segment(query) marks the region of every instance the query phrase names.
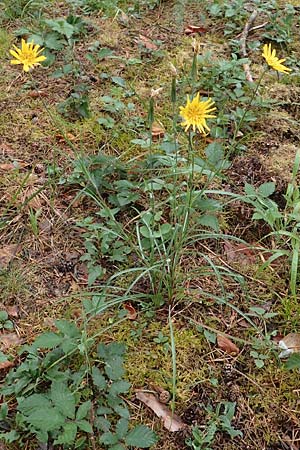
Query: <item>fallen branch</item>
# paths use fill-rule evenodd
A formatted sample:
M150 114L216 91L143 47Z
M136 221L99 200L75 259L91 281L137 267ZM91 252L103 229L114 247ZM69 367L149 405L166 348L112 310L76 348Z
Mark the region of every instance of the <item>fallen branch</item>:
M246 40L249 33L251 27L255 20L257 16L258 12L257 10L254 10L251 15L249 19L246 23L243 31L241 35L240 41L241 53L244 58L247 58L246 44ZM252 82L253 84L253 79L251 74L250 67L248 63L244 63L243 66L246 76L247 81Z

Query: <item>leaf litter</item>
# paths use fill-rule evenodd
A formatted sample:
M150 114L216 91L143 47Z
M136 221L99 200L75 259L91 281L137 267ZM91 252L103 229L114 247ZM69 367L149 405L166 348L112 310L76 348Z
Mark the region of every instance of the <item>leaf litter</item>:
M188 427L179 416L175 414L163 403L159 401L155 395L151 393L143 391L136 391L136 398L139 400L154 412L162 421L164 426L168 431L173 432L177 432Z

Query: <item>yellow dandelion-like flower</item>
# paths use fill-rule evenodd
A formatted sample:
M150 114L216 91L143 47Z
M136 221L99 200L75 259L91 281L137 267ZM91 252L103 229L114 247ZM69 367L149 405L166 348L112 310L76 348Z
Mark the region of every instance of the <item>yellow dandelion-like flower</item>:
M27 44L23 38L21 44L21 49L13 45L13 49L10 50L10 54L16 59L10 60L11 64L23 64L23 71L27 72L36 65L40 65L40 62L46 60L46 57L40 53L45 49L39 47L41 46L37 44L36 45L32 42Z
M271 44L265 44L263 47L263 51L262 55L265 59L268 65L273 69L279 72L286 73L288 73L292 70L282 64L285 60L286 59L278 59L278 57L276 57L276 50L271 48Z
M198 92L191 102L189 96L187 96L187 101L186 106L180 106L180 115L185 120L181 124L187 132L190 126L192 126L194 133L197 127L200 133L207 134L206 129L209 133L210 129L206 123L206 119L217 117L210 113L216 109L216 107L213 107L214 103L211 98L205 101L200 101L199 94Z

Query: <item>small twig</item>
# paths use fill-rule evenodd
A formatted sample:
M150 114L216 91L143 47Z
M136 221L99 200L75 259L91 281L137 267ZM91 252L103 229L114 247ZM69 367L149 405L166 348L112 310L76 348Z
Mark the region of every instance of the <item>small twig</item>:
M257 10L254 10L251 15L249 19L246 23L243 32L242 32L240 41L241 53L244 58L247 58L246 43L246 41L249 31L257 16L258 12ZM250 67L248 63L243 64L243 65L246 76L246 78L248 81L253 83L253 79L250 71Z
M249 31L249 32L252 31L263 28L270 22L267 21L261 24L250 28Z

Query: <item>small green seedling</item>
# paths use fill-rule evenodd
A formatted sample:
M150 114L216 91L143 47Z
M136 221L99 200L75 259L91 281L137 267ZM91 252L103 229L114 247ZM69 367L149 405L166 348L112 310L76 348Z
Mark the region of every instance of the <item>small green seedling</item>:
M2 310L1 312L0 310L0 329L12 330L14 327L13 323L12 321L8 319L8 314L6 311Z

